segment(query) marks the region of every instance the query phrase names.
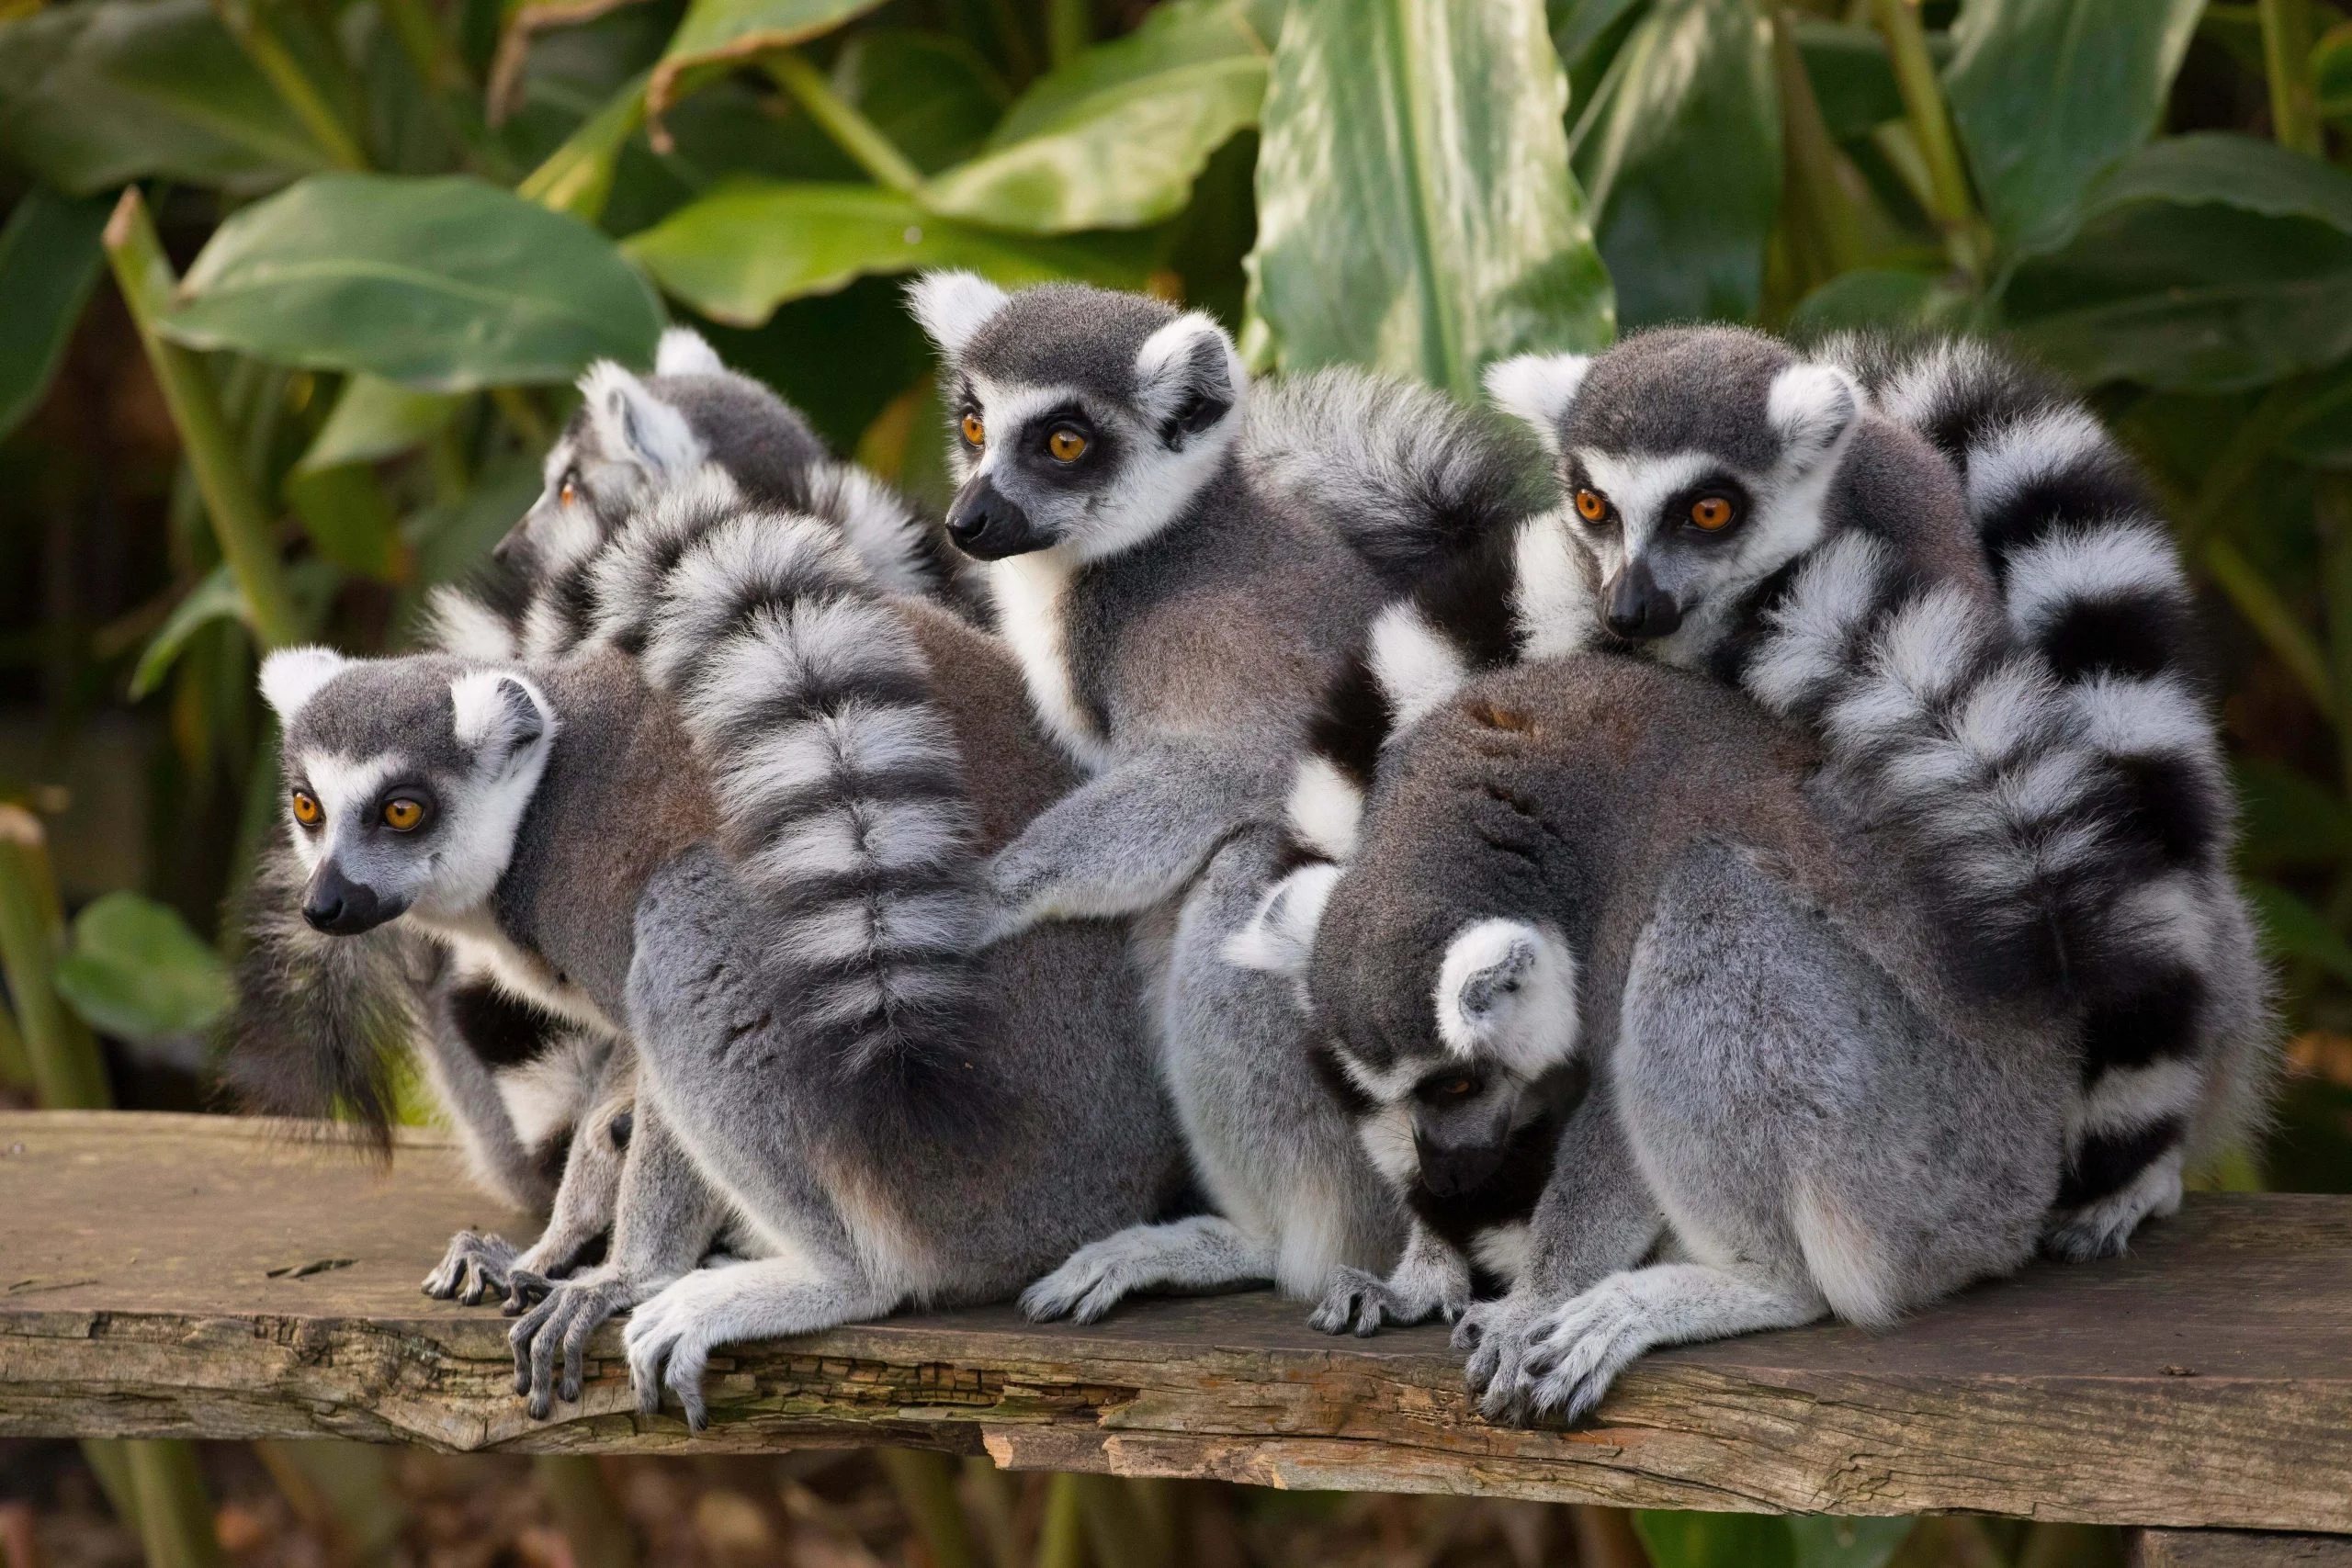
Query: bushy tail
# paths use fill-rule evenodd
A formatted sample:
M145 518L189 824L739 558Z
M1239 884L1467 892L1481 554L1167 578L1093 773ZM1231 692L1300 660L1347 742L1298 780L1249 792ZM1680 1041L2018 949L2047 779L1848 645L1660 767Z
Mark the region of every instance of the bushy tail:
M1533 448L1522 433L1483 412L1467 409L1432 389L1375 376L1353 367L1335 367L1284 378L1254 389L1243 439L1245 462L1258 482L1281 498L1326 516L1383 578L1400 589L1414 587L1424 572L1540 509L1546 501Z
M791 1000L792 1036L810 1043L808 1068L840 1091L842 1111L941 1132L969 1121L976 1087L969 1049L987 1006L978 957L987 926L976 825L957 747L919 649L835 526L813 517L748 509L724 482L685 486L663 497L608 549L595 570L596 639L639 655L651 683L672 694L715 786L725 849L745 884L772 913L771 960Z

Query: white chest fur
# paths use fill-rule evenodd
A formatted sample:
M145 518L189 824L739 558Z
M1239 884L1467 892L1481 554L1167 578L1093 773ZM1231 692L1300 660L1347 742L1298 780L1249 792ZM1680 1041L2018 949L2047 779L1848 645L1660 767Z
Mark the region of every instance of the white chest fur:
M1056 740L1080 764L1096 771L1108 764L1108 746L1079 701L1069 660L1066 635L1067 597L1076 564L1059 548L1054 548L1006 558L990 564L989 577L1001 632L1019 658L1035 710Z

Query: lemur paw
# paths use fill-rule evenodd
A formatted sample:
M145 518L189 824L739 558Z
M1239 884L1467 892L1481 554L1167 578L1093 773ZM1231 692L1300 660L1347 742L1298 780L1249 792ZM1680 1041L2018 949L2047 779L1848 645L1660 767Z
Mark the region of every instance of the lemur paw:
M573 1404L582 1397L586 1345L597 1328L631 1303L632 1293L614 1271L599 1268L566 1281L551 1282L539 1276L518 1272L514 1288L518 1298L527 1285L544 1297L510 1329L517 1393L525 1396L529 1415L537 1420L548 1417L556 1396ZM557 1376L556 1359L562 1357L560 1381Z
M498 1235L468 1230L458 1233L449 1244L442 1260L422 1282L423 1292L437 1300L456 1300L468 1306L479 1304L487 1293L504 1292L518 1255L514 1247Z
M690 1431L697 1435L707 1428L707 1414L702 1383L715 1342L708 1334L701 1295L712 1275L699 1272L682 1278L647 1302L633 1315L624 1337L639 1412L648 1416L660 1413L664 1389L676 1397Z
M1450 1337L1454 1348L1467 1352L1464 1372L1465 1392L1479 1402L1481 1414L1490 1421L1508 1419L1512 1412L1520 1369L1527 1352L1529 1326L1537 1315L1524 1302L1509 1297L1473 1303L1463 1312Z
M1116 1235L1081 1247L1056 1270L1030 1285L1019 1298L1019 1306L1032 1321L1044 1322L1068 1317L1082 1325L1100 1321L1120 1300L1145 1283L1138 1270L1140 1247L1123 1235Z
M1323 1301L1309 1316L1309 1325L1320 1332L1336 1335L1352 1330L1358 1337L1370 1337L1377 1333L1385 1322L1403 1326L1418 1323L1442 1312L1453 1314L1446 1302L1408 1298L1379 1276L1343 1264L1336 1269Z
M1530 1324L1529 1345L1513 1388L1521 1418L1558 1418L1572 1424L1596 1408L1618 1376L1655 1341L1650 1314L1644 1304L1612 1280L1605 1280Z

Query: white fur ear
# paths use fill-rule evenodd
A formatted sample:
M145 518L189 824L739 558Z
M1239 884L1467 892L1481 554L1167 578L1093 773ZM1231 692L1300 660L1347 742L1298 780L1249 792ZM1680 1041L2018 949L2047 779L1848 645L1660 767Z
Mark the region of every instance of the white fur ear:
M1277 883L1261 899L1250 922L1227 940L1223 953L1230 964L1304 982L1312 958L1317 932L1331 895L1343 872L1340 865L1319 862L1300 867Z
M328 681L353 660L326 647L311 646L278 650L266 657L258 675L262 694L277 716L282 729L291 725L297 714Z
M1816 362L1799 362L1776 374L1768 391L1767 418L1800 461L1806 461L1830 447L1855 420L1862 406L1861 391L1849 374L1836 366Z
M612 361L600 361L591 367L579 384L601 446L608 457L629 457L655 479L676 479L705 461L706 449L678 410L654 395L639 378Z
M663 377L717 375L725 372L725 366L717 353L700 334L689 328L670 327L661 334L654 363L654 374Z
M1591 356L1570 354L1529 354L1500 360L1488 367L1483 380L1490 399L1500 408L1527 423L1548 449L1556 455L1561 451L1561 425L1594 361Z
M945 360L956 358L977 331L1010 299L1005 290L967 270L938 270L922 274L908 286L907 298L912 313Z
M1293 835L1306 847L1331 861L1343 863L1353 859L1358 841L1363 807L1363 791L1327 757L1309 754L1299 761L1286 804L1286 818Z
M1525 921L1490 918L1471 922L1459 930L1446 949L1433 998L1439 1036L1459 1057L1497 1059L1525 1077L1566 1061L1577 1040L1576 962L1558 932Z
M503 769L519 754L533 749L552 736L556 727L553 710L536 684L521 675L494 670L470 671L451 680L454 738L461 744L482 754L492 766Z
M1143 419L1159 428L1162 439L1174 447L1219 423L1242 400L1247 387L1246 370L1233 341L1221 325L1201 311L1187 312L1154 332L1138 349L1135 364L1136 397Z

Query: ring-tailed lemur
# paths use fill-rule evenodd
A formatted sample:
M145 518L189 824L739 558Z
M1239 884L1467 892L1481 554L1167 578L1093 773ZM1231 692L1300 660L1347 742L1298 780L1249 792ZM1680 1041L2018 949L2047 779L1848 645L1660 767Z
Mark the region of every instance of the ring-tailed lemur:
M588 1252L608 1226L632 1103L632 1058L602 1033L560 1021L503 991L492 979L410 953L397 927L348 942L325 941L297 919L288 892L304 874L282 840L263 856L245 924L253 931L227 1063L232 1083L250 1105L308 1117L340 1110L379 1136L390 1112L390 1066L414 1040L426 1081L483 1189L512 1208L549 1217L538 1241L521 1252L495 1234L460 1233L424 1289L471 1303L486 1292L507 1293L514 1274L554 1275ZM584 636L588 575L597 556L654 497L717 471L768 506L799 503L833 524L878 582L907 592L942 590L950 579L937 529L869 475L829 457L797 412L754 381L728 371L696 333L675 328L664 333L650 378L602 362L582 378L582 401L547 457L544 491L470 586L437 590L424 631L442 650L495 659L560 653ZM368 998L376 1016L348 1016L355 998Z
M1154 913L1146 957L1156 975L1166 1069L1214 1214L1107 1239L1085 1249L1023 1298L1032 1315L1096 1318L1126 1292L1158 1286L1201 1290L1269 1280L1294 1293L1317 1295L1334 1266L1385 1260L1399 1235L1393 1204L1314 1082L1284 988L1224 964L1220 951L1280 867L1279 795L1313 698L1378 602L1442 539L1485 528L1520 505L1514 467L1487 460L1498 437L1433 394L1340 371L1254 395L1229 337L1212 320L1146 297L1057 284L1009 294L965 272L919 279L910 301L940 352L960 490L947 517L950 539L983 562L1000 627L1020 654L1030 695L1047 728L1093 775L997 854L989 869L1001 931L1048 918Z
M283 719L309 918L329 929L402 917L477 956L508 986L560 1014L626 1031L638 1053L639 1095L612 1259L554 1289L563 1309L517 1325L518 1379L539 1398L560 1352L572 1388L590 1319L641 1302L627 1337L640 1403L655 1409L666 1385L700 1427L702 1366L718 1345L811 1330L913 1303L1001 1297L1080 1242L1159 1213L1182 1173L1121 931L1100 924L1056 924L986 951L978 827L990 814L966 795L964 753L1004 760L971 781L1015 795L1063 782L1045 742L1002 692L1010 660L944 613L889 604L824 523L749 509L721 478L662 495L598 561L591 645L547 664L435 657L352 662L316 649L272 656L264 685ZM746 1262L688 1273L722 1213ZM939 702L933 682L982 687L962 702ZM952 652L966 668L933 667L928 648Z
M1342 1280L1317 1319L1328 1329L1424 1315L1467 1294L1472 1262L1505 1274L1555 1276L1510 1336L1487 1336L1470 1374L1490 1417L1582 1416L1626 1365L1650 1348L1837 1316L1873 1326L2030 1258L2059 1181L2064 1124L2077 1089L2065 1020L1953 984L1940 958L1936 902L1900 873L1813 767L1807 740L1718 685L1644 661L1598 653L1491 672L1433 707L1393 752L1365 813L1354 861L1285 886L1247 942L1249 959L1305 976L1316 1025L1335 1055L1374 1158L1410 1193L1419 1224L1404 1265L1386 1281ZM1587 1062L1602 1087L1563 1119L1555 1087L1564 1067Z
M1497 399L1527 420L1553 449L1569 503L1384 615L1380 629L1415 652L1407 682L1361 670L1337 690L1320 755L1302 769L1302 791L1301 831L1343 855L1350 817L1384 730L1480 669L1512 658L1616 642L1710 674L1815 728L1860 810L1906 823L1909 852L1942 886L1956 947L1987 984L2031 986L2075 1012L2086 1074L2066 1187L2050 1228L2052 1251L2081 1258L2120 1249L2142 1217L2177 1207L2185 1160L2236 1138L2257 1114L2269 1020L2249 923L2224 864L2231 801L2210 713L2183 668L2188 591L2169 546L2132 486L2131 466L2081 406L1979 346L1838 353L1869 370L1887 412L1845 367L1731 328L1643 333L1602 357L1508 360L1488 375ZM1945 500L1956 478L1926 436L1967 457L1973 512Z

